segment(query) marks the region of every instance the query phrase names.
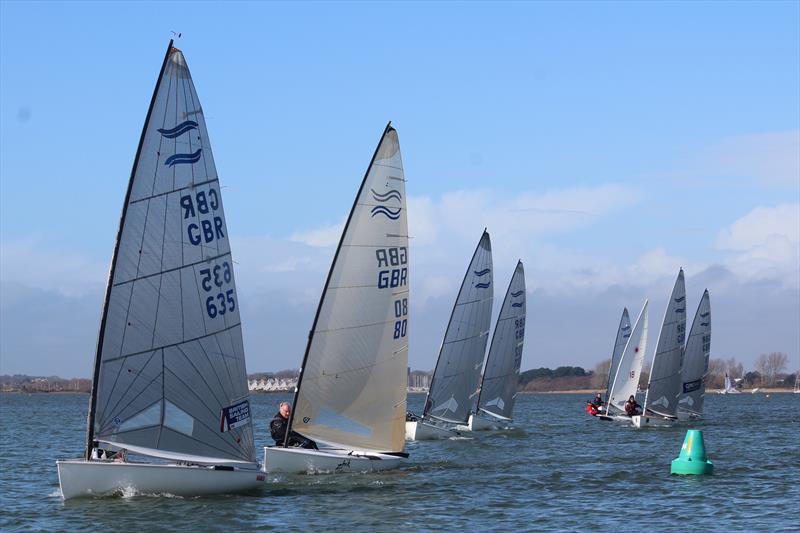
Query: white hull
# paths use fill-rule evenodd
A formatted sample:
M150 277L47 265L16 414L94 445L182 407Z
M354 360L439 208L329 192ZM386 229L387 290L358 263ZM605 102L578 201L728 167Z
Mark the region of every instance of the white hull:
M405 424L405 438L410 441L425 440L446 439L460 435L457 431L450 429L437 426L420 421L407 422Z
M356 452L345 450L315 450L300 448L276 447L264 447L264 471L268 473L330 473L361 472L387 470L398 468L404 458L397 456L378 453Z
M624 423L631 424L632 422L632 417L625 415L611 415L599 414L595 416L602 421L611 421L620 423Z
M658 417L639 415L629 417L633 426L637 428L650 427L672 427L677 420L675 419L669 419Z
M497 430L502 427L501 422L499 419L492 420L471 414L467 425L457 425L456 429L460 431L482 431Z
M77 497L112 495L133 491L137 493L191 496L239 492L251 490L263 485L265 478L264 473L255 468L251 469L216 470L213 466L188 466L171 464L123 463L106 461L60 460L57 464L58 473L62 496L65 500Z

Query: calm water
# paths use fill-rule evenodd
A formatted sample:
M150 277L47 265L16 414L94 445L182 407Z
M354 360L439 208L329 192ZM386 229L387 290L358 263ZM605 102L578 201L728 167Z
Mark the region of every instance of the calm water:
M800 531L800 394L707 396L707 420L695 426L704 430L707 449L717 471L711 477L681 477L669 475L670 461L679 453L686 427L636 430L594 420L583 412L587 395L521 395L516 407L517 429L493 434L476 434L473 439L412 443L407 448L414 460L399 471L367 475L273 476L262 491L249 495L185 498L144 495L61 502L54 459L78 457L83 442L88 395L0 395L0 531L101 529L122 530L295 529L331 528L356 530L488 530L537 529L635 531L652 528L663 530L721 530ZM257 444L267 443L266 424L284 394L253 396ZM424 397L412 395L411 408L419 408Z

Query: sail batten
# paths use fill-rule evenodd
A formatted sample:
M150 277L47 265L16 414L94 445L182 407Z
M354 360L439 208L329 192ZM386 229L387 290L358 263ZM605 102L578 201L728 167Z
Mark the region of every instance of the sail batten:
M295 395L295 408L289 420L291 429L322 443L334 443L347 449L386 452L402 452L404 445L406 378L408 356L409 278L406 196L399 143L396 131L388 124L363 179L342 233L323 291L311 331Z
M170 44L158 79L135 158L122 213L102 315L94 375L87 448L92 449L95 440L128 449L152 449L162 456L204 457L224 461L254 462L255 456L237 292L220 187L204 121L184 56Z
M527 302L523 263L519 261L509 283L495 327L485 367L477 404L479 411L483 411L503 419L511 419L517 391L518 379L523 350Z
M467 421L473 406L472 397L479 387L481 368L485 355L490 327L493 292L493 272L489 232L484 231L476 248L464 277L452 311L441 347L425 404L423 416L433 416L443 419L447 418L462 423Z

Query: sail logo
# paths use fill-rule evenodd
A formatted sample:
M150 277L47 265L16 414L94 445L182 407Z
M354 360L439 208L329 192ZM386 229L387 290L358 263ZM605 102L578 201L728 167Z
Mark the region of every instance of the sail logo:
M491 271L491 269L487 268L480 271L474 271L474 274L479 277L481 277L487 274Z
M497 406L500 410L504 410L505 403L502 398L498 397L490 401L485 404L487 407L492 406Z
M392 220L397 220L400 216L403 207L394 208L383 205L376 205L371 210L371 215L373 218L379 214L383 215ZM370 189L375 200L382 203L394 199L400 202L402 197L399 191L392 189L384 193L377 193L374 189Z
M685 308L676 308L675 311L675 313L683 313L685 312Z
M517 297L523 294L525 292L522 290L519 291L511 293L512 298L513 297Z
M513 303L511 304L513 308L514 307L521 308L524 304L525 302L524 300L521 302Z
M169 157L165 161L165 166L173 167L173 166L181 164L193 164L199 161L202 153L202 148L200 148L193 153L189 154L175 154Z
M680 303L684 301L685 300L685 296L681 296L683 297L676 298L673 300L677 303Z
M708 322L701 322L700 325L704 327L710 326L709 325L710 323Z
M166 129L160 128L157 131L164 137L169 139L173 139L178 137L187 132L198 128L198 123L192 120L188 120L170 129Z
M682 384L683 393L686 394L690 393L694 391L699 390L702 384L702 379L686 382Z
M707 313L702 313L701 312L700 317L705 318L707 318L710 314L710 312L705 312Z

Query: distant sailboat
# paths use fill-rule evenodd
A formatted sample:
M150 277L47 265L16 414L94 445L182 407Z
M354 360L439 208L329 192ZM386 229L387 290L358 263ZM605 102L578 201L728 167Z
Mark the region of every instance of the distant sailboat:
M511 423L517 389L524 339L526 311L526 297L525 280L523 263L519 260L511 279L495 327L481 383L477 403L477 413L470 414L467 426L457 426L461 430L478 430L493 429Z
M631 422L631 417L626 415L624 406L630 396L635 396L638 386L647 345L648 329L648 302L646 301L632 329L621 355L606 404L606 413L597 415L599 419L606 421Z
M264 465L267 472L332 472L395 469L404 457L404 425L406 406L408 347L409 285L408 238L405 181L397 131L389 124L384 131L357 194L334 257L311 330L294 398L294 409L289 420L289 429L317 441L319 450L277 446L265 448Z
M621 357L622 353L631 334L631 324L627 308L624 308L618 328L609 368L605 398L607 403L611 395L611 389Z
M413 440L448 438L456 434L452 426L467 424L478 389L481 369L483 364L490 325L493 291L491 244L488 232L484 230L465 275L450 318L426 399L422 416L406 421L406 439Z
M701 418L703 414L705 391L710 352L711 338L711 328L710 299L708 290L705 290L695 315L685 347L681 371L681 390L678 413L679 419Z
M668 426L677 420L678 399L681 387L680 371L686 332L686 295L683 269L680 269L666 309L655 351L647 390L643 408L643 415L632 419L635 427L650 426Z
M720 394L737 394L741 392L734 387L732 382L727 372L726 371L724 381L724 388L720 392Z
M131 488L141 492L195 495L246 490L262 485L265 478L256 461L237 294L220 187L202 111L184 56L170 41L147 115L128 186L109 275L98 338L89 414L85 459L56 461L63 498L114 493ZM125 459L126 452L159 460L155 462L133 462Z

